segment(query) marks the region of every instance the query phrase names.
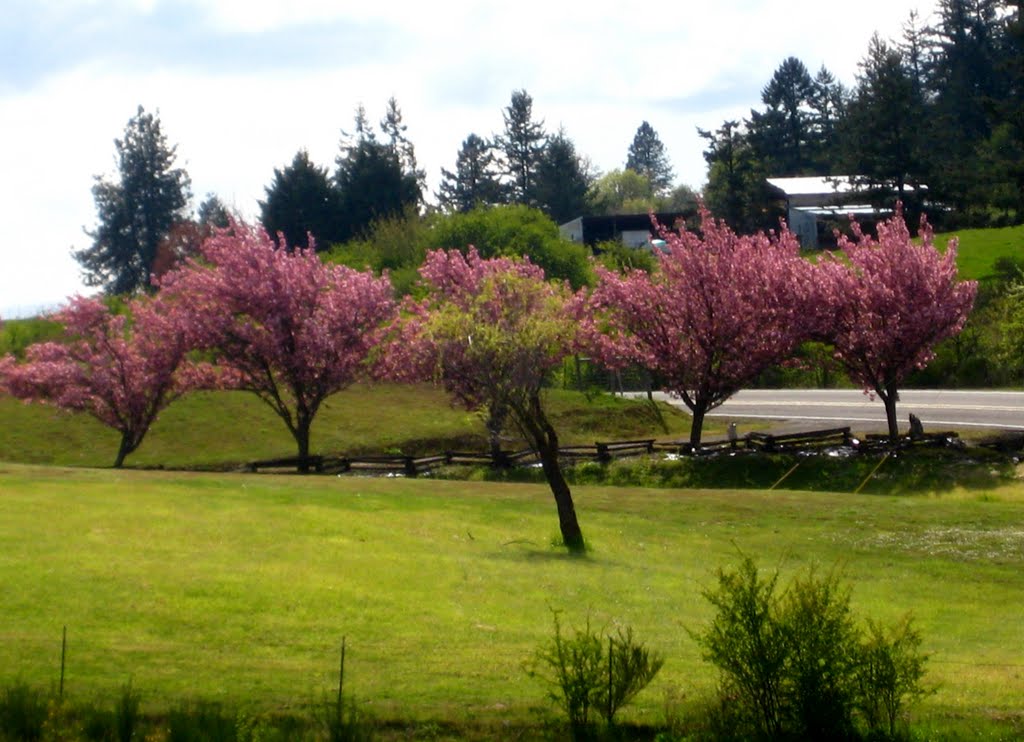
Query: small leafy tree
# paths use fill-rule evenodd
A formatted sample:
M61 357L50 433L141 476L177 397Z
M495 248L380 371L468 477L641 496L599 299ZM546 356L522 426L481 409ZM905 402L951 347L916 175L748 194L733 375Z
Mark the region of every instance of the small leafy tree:
M517 261L507 258L482 259L474 248L466 256L456 250L429 252L421 271L426 298L419 303L407 302L408 314L396 329L397 338L388 349L380 373L398 379L433 378L461 404L471 410L485 410L492 437L509 418L536 449L556 503L563 542L570 551L581 552L585 549L571 494L560 465L558 436L544 409L543 388L551 370L559 367L575 346L579 327L573 316L575 299L565 284L544 281L544 271L526 260Z
M230 229L219 231L202 245L202 260L193 260L161 281L165 292L179 297L189 311L187 332L194 347L212 351L224 372L218 378L219 387L251 391L282 419L297 443L300 471L308 470L311 426L321 405L329 396L349 386L363 375L367 357L379 338L378 332L395 314L390 280L343 266L328 266L321 262L312 248L289 251L284 242L276 243L261 229L236 222Z
M590 298L591 318L588 322L593 352L611 368L632 362L656 372L668 391L682 399L692 414L690 445L699 446L705 415L772 365L788 358L812 329L814 290L810 264L800 257L798 239L785 228L778 233L741 236L702 211L702 233L661 231L667 247L658 256L658 269L652 274L634 270L624 276L598 268L599 283Z
M871 732L887 734L889 738L896 738L898 724L907 705L921 698L929 692L922 684L927 656L920 651L922 639L910 616L906 616L889 628L869 619L867 626L867 637L862 647L856 676L859 692L859 707Z
M64 336L61 340L34 344L27 348L25 362L17 363L12 355L0 361L0 384L14 397L53 404L63 409L84 412L120 433L121 437L113 467L121 467L129 454L136 450L159 413L174 400L200 381L199 367L187 362L186 318L181 306L165 297L141 298L128 302L123 313L116 313L100 299L76 297L52 318L64 325Z
M933 356L935 346L943 339L956 335L962 329L975 300L977 282L958 280L956 261L956 240L951 240L943 254L935 248L933 231L923 216L919 232L921 243L914 243L899 208L894 216L878 225L878 239L864 233L856 222L852 226L854 239L839 236L842 257L830 253L817 266L824 304L829 310L823 337L834 345L836 356L854 381L883 400L891 439L899 437L896 410L899 386L914 368L923 368Z
M619 628L614 635L603 636L603 632L593 629L589 617L584 628L575 630L571 636L563 635L559 613L554 611L554 638L536 651L530 673L542 677L550 687L550 698L566 712L575 736L585 736L591 725L591 712L603 714L607 725L612 726L616 713L649 685L664 664L664 658L658 653L649 649L635 638L631 627Z

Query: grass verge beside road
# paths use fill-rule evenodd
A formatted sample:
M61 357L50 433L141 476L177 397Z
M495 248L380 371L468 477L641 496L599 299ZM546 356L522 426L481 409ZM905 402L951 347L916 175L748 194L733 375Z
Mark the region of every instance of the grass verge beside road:
M710 608L700 596L717 566L735 563L739 549L788 576L810 564L839 565L852 585L856 613L888 622L912 610L923 633L936 694L917 710L929 727L1022 731L1020 700L1024 695L1024 623L1020 618L1020 596L1024 594L1024 487L1016 483L982 491L955 488L941 496L879 496L826 493L576 487L577 510L592 551L585 559L568 557L549 543L558 529L549 491L533 484L258 476L45 468L0 464L0 683L22 679L46 685L58 677L61 626L69 626L67 689L74 697L113 697L129 677L150 710L195 697L248 708L287 711L319 699L333 687L340 637L348 639L346 685L377 718L465 723L474 719L531 723L545 693L521 666L552 631L551 610L562 610L564 624L631 625L641 639L667 656L665 669L624 718L658 725L664 718L666 696L696 698L711 689L715 678L686 631L710 619Z

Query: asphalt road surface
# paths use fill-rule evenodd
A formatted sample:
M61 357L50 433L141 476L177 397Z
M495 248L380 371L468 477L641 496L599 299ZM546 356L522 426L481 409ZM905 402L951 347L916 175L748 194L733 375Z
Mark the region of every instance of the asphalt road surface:
M708 417L785 422L783 427L797 429L850 426L856 431L886 431L885 413L882 402L856 390L742 390L720 407L708 413ZM908 415L913 412L920 418L926 431L983 429L1000 430L1024 430L1024 392L933 390L901 390L897 413L901 431L909 429ZM657 397L682 406L682 401L657 392Z

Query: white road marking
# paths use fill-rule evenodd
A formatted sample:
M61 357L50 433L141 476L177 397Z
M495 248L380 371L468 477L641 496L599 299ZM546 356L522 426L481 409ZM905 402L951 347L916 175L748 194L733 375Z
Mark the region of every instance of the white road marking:
M789 416L781 417L777 415L765 415L741 413L731 415L723 412L709 412L705 417L739 417L754 419L824 421L847 422L886 422L884 415L877 417L855 417L845 416L839 417L817 416ZM1024 430L1024 426L1003 424L995 422L983 423L935 420L922 418L922 422L931 425L939 425L955 427L966 426L1020 430Z

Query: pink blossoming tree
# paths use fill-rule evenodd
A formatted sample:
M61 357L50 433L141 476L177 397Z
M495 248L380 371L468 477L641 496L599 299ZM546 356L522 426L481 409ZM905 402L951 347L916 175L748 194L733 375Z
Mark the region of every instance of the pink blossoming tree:
M598 268L599 283L589 299L590 317L587 323L591 352L606 365L612 368L634 363L657 373L667 391L681 398L692 413L690 445L699 447L705 415L752 381L765 369L788 358L814 327L816 317L811 265L800 257L798 239L785 228L778 233L740 236L703 210L701 233L661 231L666 244L652 275L638 270L622 275Z
M923 216L920 229L921 244L913 243L900 208L894 216L878 225L878 239L871 238L853 223L854 240L839 237L842 255L830 254L818 264L819 281L831 311L825 335L834 347L836 356L845 367L851 378L884 402L890 438L899 437L896 409L898 388L912 369L923 367L933 357L936 344L961 330L973 305L977 282L957 280L956 241L951 239L944 254L935 249L933 231Z
M218 231L203 243L201 260L193 259L161 280L165 293L180 297L189 308L189 339L196 348L211 350L222 371L219 387L250 391L268 405L283 421L297 443L300 471L308 471L311 426L323 401L365 375L367 358L378 341L382 327L393 318L396 308L389 278L322 263L313 248L289 251L283 241L275 243L262 229L235 222L229 229Z
M578 325L574 318L575 297L563 283L546 283L542 269L528 262L501 258L483 260L473 248L466 256L458 251L431 251L420 271L427 297L420 302L406 304L407 312L397 328L392 352L386 353L387 365L383 372L392 378L427 378L438 382L466 409L486 409L491 429L507 416L536 450L555 500L563 542L570 551L583 552L585 545L569 487L560 468L558 436L543 407L543 385L549 374L576 346Z
M121 467L129 454L136 450L159 413L176 398L199 382L201 368L186 361L187 347L183 314L177 306L163 298L140 298L128 302L125 314L116 314L100 299L76 297L53 317L64 325L65 340L39 343L27 347L25 361L18 363L11 355L0 361L0 383L13 397L48 403L67 410L86 412L122 435L113 467Z

